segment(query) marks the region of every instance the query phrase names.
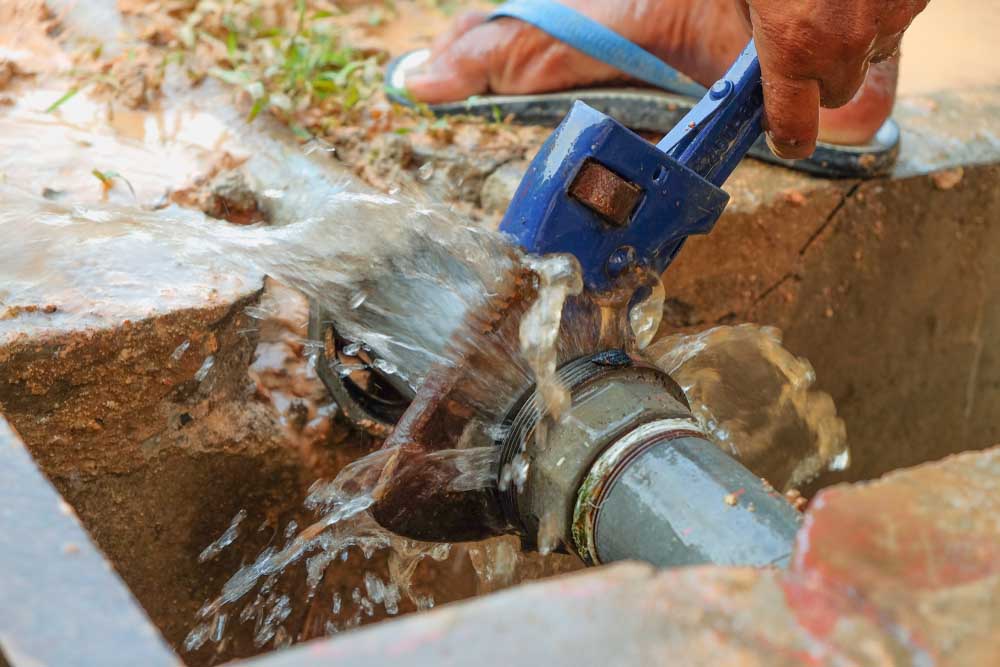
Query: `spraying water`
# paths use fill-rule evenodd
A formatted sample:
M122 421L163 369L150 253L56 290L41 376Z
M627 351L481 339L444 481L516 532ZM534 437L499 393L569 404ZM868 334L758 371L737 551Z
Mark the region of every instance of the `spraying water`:
M258 137L241 172L261 195L269 225L238 227L177 206L150 203L141 184L134 202L39 196L31 176L31 192L14 184L0 187L0 234L19 243L0 244L0 265L5 273L0 289L0 336L46 320L29 306L58 294L62 319L78 327L128 317L138 309L171 305L135 303L138 284L170 283L160 268L220 267L215 283L222 292L245 290L267 274L307 295L335 315L339 333L377 351L381 368L418 387L434 369L446 368L477 354L485 361L467 386L475 398L469 427L494 431L514 391L536 382L543 388L550 418L557 419L567 396L552 378L559 363L579 351L611 346L643 347L658 328L664 292L657 279L644 300L624 318L632 331L572 308L581 287L578 269L569 257L525 258L498 233L469 225L446 210L419 200L373 192L318 161L318 156ZM388 464L400 452L383 448L343 469L335 479L313 485L303 510L311 517L303 530L289 523L284 540L251 557L204 606L184 645L191 651L209 642L221 645L240 623L252 626L255 645L283 646L296 639L343 630L376 616L376 606L390 616L408 604L417 609L433 606L434 598L411 584L422 559L445 559L451 551L463 551L479 576L481 593L562 568L519 551L512 537L457 547L400 539L377 524L369 513ZM647 348L646 355L682 383L697 417L718 444L781 487L798 485L827 466L847 465L844 430L828 396L814 390L812 368L783 349L775 330L738 326L664 339ZM437 481L446 488L469 490L524 478L515 465L500 476L495 448L471 447L459 437L451 448L431 453L425 463L447 473ZM388 558L388 581L369 571L362 588L334 596L308 623L319 631L297 632L287 624L294 609L313 603L326 574L357 552L368 560L380 554ZM488 320L456 337L465 319L505 293L508 277L522 268L535 277L534 296L510 339L487 338ZM205 561L239 545L244 519L238 514L224 533L200 553ZM303 565L307 592L300 600L281 578ZM170 299L201 298L203 286L180 282ZM204 380L213 368L208 357L199 372ZM188 349L182 343L172 354L182 357Z
M113 278L117 263L141 262L143 258L116 252L119 247L146 248L151 252L171 253L185 264L225 262L244 275L250 270L271 275L301 290L344 318L337 323L351 337L377 347L382 357L406 372L418 384L433 366L455 363L456 348L447 345L463 315L502 289L502 277L523 259L500 235L462 225L447 213L390 196L359 192L346 182L326 193L309 217L270 227L233 227L175 207L152 212L119 205L71 206L32 197L10 188L3 190L0 229L26 243L0 249L0 263L20 280L6 289L24 294L54 279L72 291L76 271L93 271L95 267L59 261L65 243L89 244L106 260L100 269ZM682 383L697 416L719 444L781 487L798 485L827 465L842 466L846 456L843 428L828 396L814 390L812 368L783 349L774 329L743 326L663 339L647 349L647 356ZM395 453L385 448L345 468L335 480L314 486L305 505L316 519L281 546L267 549L238 571L204 607L186 644L191 650L209 641L219 642L236 623L253 623L256 644L287 643L292 635L282 626L292 606L308 603L329 568L335 568L349 550L390 553L391 581L371 585L376 594L341 601L337 614L330 607L327 632L352 626L354 614L379 600L387 614L406 598L419 609L433 605L432 599L412 589L409 580L421 558L445 558L448 547L405 540L381 528L368 514L386 462ZM562 321L564 301L580 288L574 262L529 260L541 279L539 295L521 322L520 335L504 352L522 383L544 378L554 370L560 330L580 325L579 320ZM495 449L466 449L458 448L432 454L456 474L440 482L464 489L494 484L497 478ZM512 581L521 556L514 556L507 540L469 552L488 590ZM280 592L279 576L298 562L306 562L307 600L295 600ZM109 280L108 294L79 296L86 303L113 302L130 290ZM235 542L240 517L204 554L208 558ZM553 387L552 411L558 411L559 387ZM491 384L487 369L479 381ZM571 330L569 338L589 338Z

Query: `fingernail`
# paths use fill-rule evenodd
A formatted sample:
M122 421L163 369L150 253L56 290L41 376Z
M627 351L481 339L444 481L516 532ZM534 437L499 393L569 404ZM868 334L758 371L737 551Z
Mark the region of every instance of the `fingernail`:
M765 140L770 150L778 157L784 159L797 159L803 157L803 152L798 140L792 139L780 142L775 139L772 133L769 131L765 133Z

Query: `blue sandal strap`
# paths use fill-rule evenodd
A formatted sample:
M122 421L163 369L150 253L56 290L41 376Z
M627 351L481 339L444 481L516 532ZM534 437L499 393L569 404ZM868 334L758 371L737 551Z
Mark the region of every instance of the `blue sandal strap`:
M489 15L488 20L500 18L515 18L531 25L591 57L608 64L635 78L672 93L700 98L706 93L706 89L644 49L607 27L573 9L552 0L513 0L501 6Z

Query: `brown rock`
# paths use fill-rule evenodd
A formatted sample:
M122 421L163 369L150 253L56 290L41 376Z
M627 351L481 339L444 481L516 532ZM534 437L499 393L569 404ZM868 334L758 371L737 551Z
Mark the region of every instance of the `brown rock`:
M950 190L958 185L962 181L964 174L964 168L960 166L953 168L935 172L931 174L931 178L936 188L943 191Z

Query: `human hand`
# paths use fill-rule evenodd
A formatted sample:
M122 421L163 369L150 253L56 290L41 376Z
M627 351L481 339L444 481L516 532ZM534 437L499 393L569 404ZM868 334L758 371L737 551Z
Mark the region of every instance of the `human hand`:
M820 107L835 108L849 103L864 82L870 65L889 59L897 53L902 36L915 16L927 6L927 0L737 0L752 26L762 70L765 104L765 123L768 141L777 156L792 159L808 157L814 150L818 132Z

